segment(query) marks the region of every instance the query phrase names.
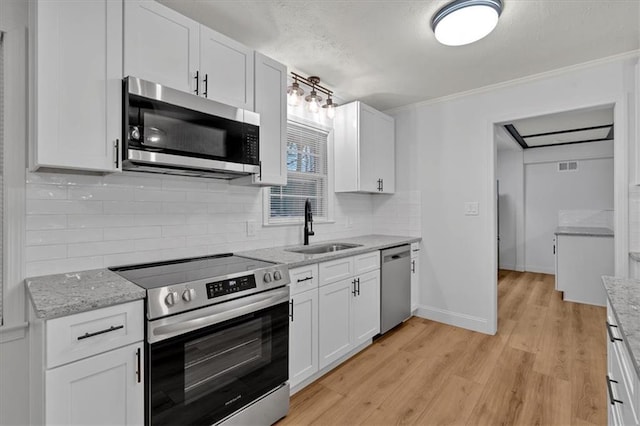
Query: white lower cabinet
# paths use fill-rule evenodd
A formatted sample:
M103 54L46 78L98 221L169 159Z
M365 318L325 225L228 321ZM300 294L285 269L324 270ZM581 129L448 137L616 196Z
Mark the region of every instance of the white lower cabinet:
M608 340L607 351L607 371L606 384L608 388L608 424L616 426L640 426L640 379L632 362L632 357L627 348L622 334L619 329L611 304L607 300L607 336Z
M353 287L352 280L346 279L335 283L324 286L319 289L319 296L320 300L319 311L319 334L320 368L323 368L330 364L349 352L352 347L350 325L352 322L352 307Z
M142 360L143 343L137 343L46 371L46 424L83 425L101 424L108 425L142 425L144 421L144 402Z
M34 312L30 313L30 424L75 425L142 425L144 421L144 335L143 300L126 303L48 320L36 319Z
M362 268L352 268L356 275L319 287L319 357L320 369L324 368L366 342L380 332L380 285L379 252L375 252L375 259L368 253L350 258L352 265L362 265ZM319 265L320 282L323 283L323 272L328 266L330 270L334 270L338 261L331 261ZM378 269L361 274L357 273L371 269L371 265L377 265Z
M304 381L318 371L318 288L292 295L290 303L290 325L289 332L290 336L289 365L289 381L292 388Z

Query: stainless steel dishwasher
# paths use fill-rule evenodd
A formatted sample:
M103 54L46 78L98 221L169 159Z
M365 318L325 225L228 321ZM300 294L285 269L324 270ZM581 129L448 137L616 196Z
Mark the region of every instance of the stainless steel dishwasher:
M380 333L383 334L411 317L411 271L410 246L409 244L381 250L381 310Z

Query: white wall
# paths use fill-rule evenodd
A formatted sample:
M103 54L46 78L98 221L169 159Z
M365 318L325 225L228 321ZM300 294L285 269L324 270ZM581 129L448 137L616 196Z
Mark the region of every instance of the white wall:
M555 274L555 261L553 251L554 232L558 224L559 210L613 210L613 158L578 160L578 171L558 172L557 162L534 163L525 165L525 267L526 271Z
M500 238L499 247L499 268L504 269L522 271L524 266L524 166L522 149L505 149L497 151L497 158L496 177L499 182L499 234Z
M621 151L616 153L616 168L622 171L622 179L616 181L616 207L621 228L627 228L628 164L627 132L626 97L634 91L632 80L634 58L599 63L560 71L466 95L398 109L392 112L400 125L410 127L397 133L402 136L396 143L419 146L419 155L412 160L419 165L423 246L421 260L420 316L489 333L497 331L497 316L495 216L495 155L493 123L575 109L615 103L616 140ZM480 216L464 216L464 202L479 201ZM621 253L628 250L628 235L617 234L615 249ZM617 273L625 274L628 267L627 256L616 256Z

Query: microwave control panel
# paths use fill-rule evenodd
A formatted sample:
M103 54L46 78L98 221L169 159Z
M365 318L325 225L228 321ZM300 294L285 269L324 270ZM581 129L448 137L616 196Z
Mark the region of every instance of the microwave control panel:
M250 289L256 288L256 282L254 274L251 275L209 283L206 284L208 298L210 299L231 294Z

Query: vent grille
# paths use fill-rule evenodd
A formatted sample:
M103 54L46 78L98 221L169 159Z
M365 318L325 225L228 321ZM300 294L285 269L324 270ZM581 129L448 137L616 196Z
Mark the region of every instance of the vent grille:
M558 165L558 172L577 171L578 169L578 162L576 161L569 161L567 162L559 162Z

